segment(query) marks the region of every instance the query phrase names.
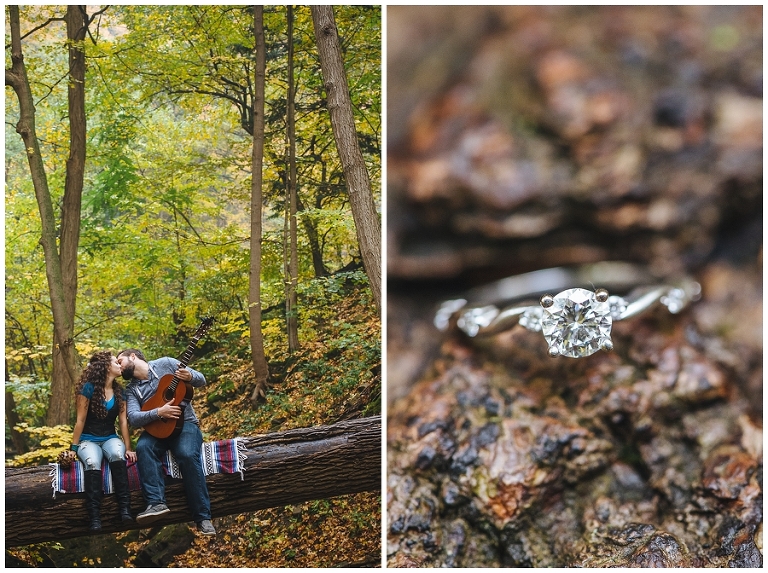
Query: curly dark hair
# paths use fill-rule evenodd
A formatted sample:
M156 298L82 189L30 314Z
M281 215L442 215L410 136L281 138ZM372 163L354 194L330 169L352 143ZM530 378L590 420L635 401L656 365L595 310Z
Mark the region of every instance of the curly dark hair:
M84 385L89 382L94 385L94 391L90 400L89 409L98 418L105 418L107 415L107 410L104 404L105 400L105 395L104 388L109 367L111 362L112 354L110 351L100 351L93 354L89 360L89 363L84 370L81 376L75 391L76 396L80 394ZM113 388L114 396L120 412L125 408L123 396L123 390L116 378L113 382Z

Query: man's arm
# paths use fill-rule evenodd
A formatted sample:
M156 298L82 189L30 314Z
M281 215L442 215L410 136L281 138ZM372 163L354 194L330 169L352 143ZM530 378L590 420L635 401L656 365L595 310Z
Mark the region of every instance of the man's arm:
M200 372L191 368L187 367L186 369L192 374L192 378L189 383L194 387L201 387L206 385L206 380L204 375Z
M153 409L145 412L141 410L141 405L136 394L132 388L128 388L126 392L127 418L130 425L134 427L142 427L151 422L159 419L158 408Z
M157 361L158 362L153 364L156 368L162 370L165 374L166 371L175 372L180 365L179 361L173 358L165 358ZM187 366L186 368L192 376L189 384L194 387L201 387L206 385L206 379L202 373ZM158 374L161 378L163 374L161 374L158 370Z

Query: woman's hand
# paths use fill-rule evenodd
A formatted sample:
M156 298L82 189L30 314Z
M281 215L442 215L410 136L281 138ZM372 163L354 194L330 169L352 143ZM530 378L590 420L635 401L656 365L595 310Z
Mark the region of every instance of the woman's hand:
M68 467L76 461L77 457L76 452L69 450L60 452L58 456L57 460L60 465L64 467Z
M137 454L133 451L127 450L125 456L127 461L132 462L130 463L135 463L137 459Z

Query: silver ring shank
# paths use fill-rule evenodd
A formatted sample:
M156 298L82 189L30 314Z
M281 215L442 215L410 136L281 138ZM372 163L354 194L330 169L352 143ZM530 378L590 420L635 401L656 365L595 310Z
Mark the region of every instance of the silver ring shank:
M535 271L506 278L468 291L466 298L470 305L498 304L540 296L547 293L576 287L587 288L606 288L610 291L625 292L633 287L645 284L650 284L659 281L645 269L629 263L619 262L603 262L577 267L560 267Z
M521 322L529 329L536 330L535 325L530 325L529 317L540 311L538 298L544 294L553 294L569 288L604 288L612 294L631 291L628 295L611 297L614 306L613 321L628 319L660 303L666 306L673 313L677 313L690 302L698 299L701 289L700 284L688 277L673 280L661 281L639 266L622 262L604 262L596 264L572 268L561 267L531 272L511 277L468 291L465 297L443 302L436 314L434 322L437 329L446 330L454 324L471 337L497 333L508 329Z

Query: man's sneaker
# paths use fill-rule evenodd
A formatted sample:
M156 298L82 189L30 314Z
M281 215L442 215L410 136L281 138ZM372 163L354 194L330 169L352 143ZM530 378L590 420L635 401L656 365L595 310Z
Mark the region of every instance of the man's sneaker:
M155 521L165 514L170 512L170 509L163 503L153 505L148 505L145 511L136 516L136 522L141 525L149 524Z
M197 523L197 529L201 534L209 536L216 535L216 531L212 524L210 520L204 520Z

